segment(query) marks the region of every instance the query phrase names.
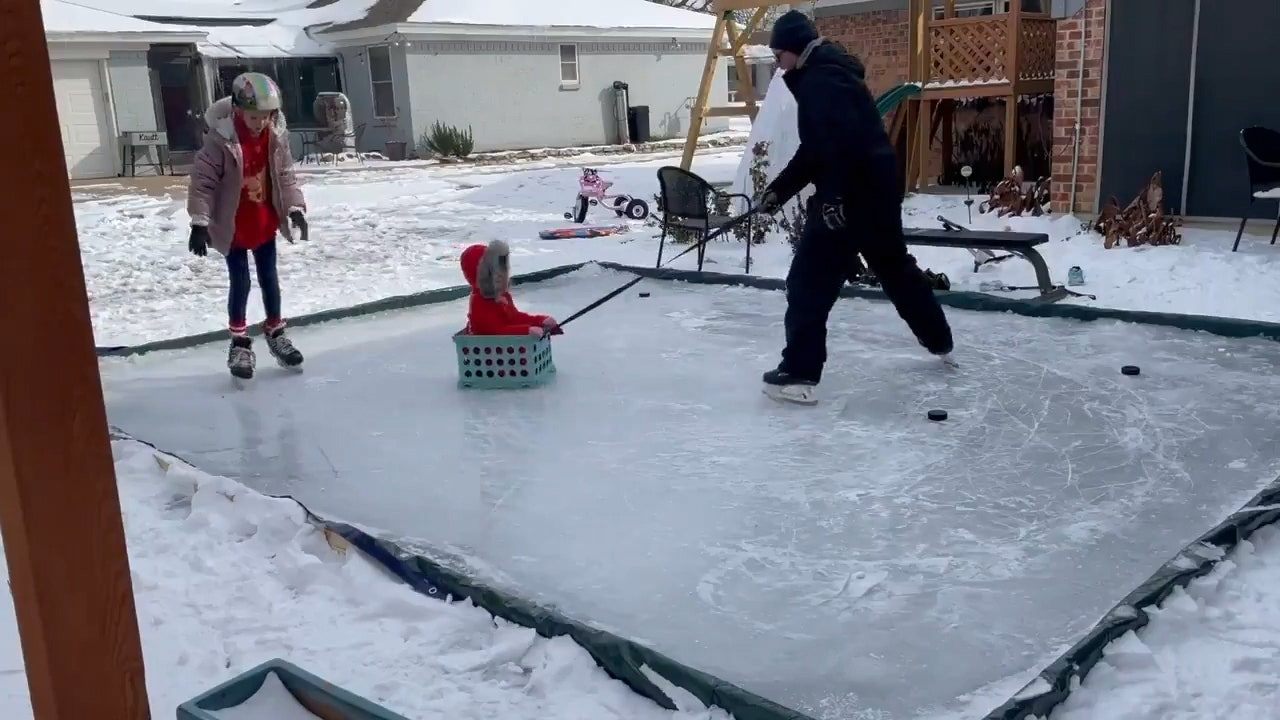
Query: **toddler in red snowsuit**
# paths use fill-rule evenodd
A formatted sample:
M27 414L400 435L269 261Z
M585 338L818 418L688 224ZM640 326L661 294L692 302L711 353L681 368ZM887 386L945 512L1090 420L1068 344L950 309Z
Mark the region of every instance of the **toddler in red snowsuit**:
M460 263L463 274L471 288L469 304L467 332L474 335L528 335L541 338L544 334L561 334L556 321L549 316L524 313L516 307L509 291L510 283L509 248L505 242L496 240L486 245L477 244L467 247L461 255Z

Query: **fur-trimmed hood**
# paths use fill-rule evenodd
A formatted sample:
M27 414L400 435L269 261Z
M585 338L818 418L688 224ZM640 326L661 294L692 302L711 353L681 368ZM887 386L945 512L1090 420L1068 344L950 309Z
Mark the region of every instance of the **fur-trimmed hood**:
M234 106L229 95L216 101L205 112L204 119L211 131L229 143L238 143L234 122ZM274 120L271 129L276 136L287 140L288 133L286 120L282 111L274 113Z
M486 245L478 244L467 247L461 255L460 262L462 272L469 285L482 296L491 300L497 300L506 292L507 288L498 286L498 276L508 269L509 246L501 240L495 240Z

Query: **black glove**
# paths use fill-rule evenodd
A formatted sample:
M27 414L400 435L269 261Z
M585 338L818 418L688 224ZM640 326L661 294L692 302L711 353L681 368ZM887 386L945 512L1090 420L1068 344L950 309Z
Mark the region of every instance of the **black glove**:
M780 208L780 202L777 193L770 189L766 189L760 197L756 204L756 211L765 214L773 214Z
M308 241L309 237L309 226L303 212L296 210L289 213L289 217L292 227L298 230L301 241Z
M188 248L191 253L197 256L202 257L206 256L209 243L209 234L207 226L192 226L191 229Z
M831 230L839 230L844 229L846 225L843 200L836 198L836 200L825 202L821 205L821 214L825 225Z

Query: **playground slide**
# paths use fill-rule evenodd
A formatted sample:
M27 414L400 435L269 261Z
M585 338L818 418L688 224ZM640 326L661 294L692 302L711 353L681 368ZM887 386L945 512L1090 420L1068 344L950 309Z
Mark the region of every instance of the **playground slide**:
M876 100L877 109L883 118L896 108L901 102L917 95L922 91L918 84L902 84L894 87L880 95Z

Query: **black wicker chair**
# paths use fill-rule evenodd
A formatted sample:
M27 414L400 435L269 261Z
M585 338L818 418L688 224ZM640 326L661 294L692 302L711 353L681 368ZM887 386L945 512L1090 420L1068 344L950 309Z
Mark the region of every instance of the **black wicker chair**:
M1242 130L1239 137L1246 157L1249 183L1249 203L1240 224L1233 248L1233 252L1237 251L1254 202L1259 199L1280 201L1280 132L1266 127L1252 126ZM1274 245L1280 232L1280 210L1277 219L1270 243Z
M667 166L658 170L662 232L656 266L661 267L665 239L671 230L678 229L693 235L694 241L700 243L696 253L698 272L703 269L707 236L733 219L734 214L715 211L720 199L727 200L739 198L745 201L744 211L752 203L751 198L741 193L728 193L720 191L698 175L675 166ZM746 221L746 272L750 272L751 254L752 219Z

